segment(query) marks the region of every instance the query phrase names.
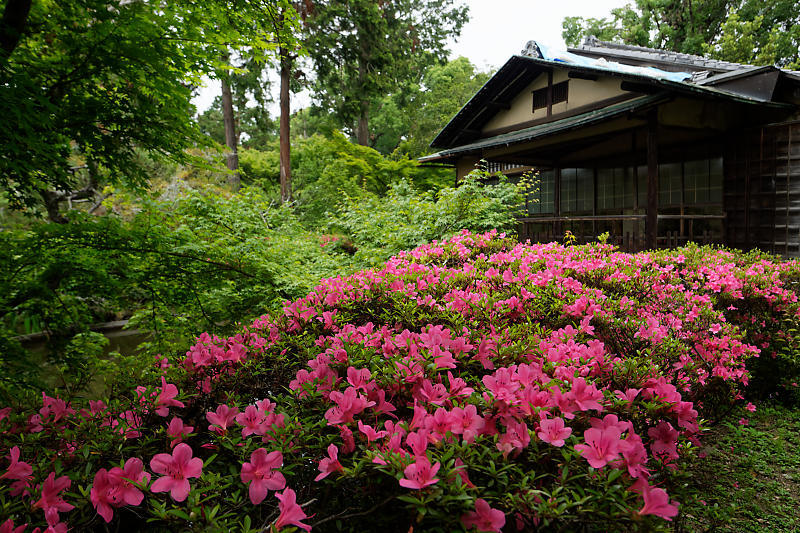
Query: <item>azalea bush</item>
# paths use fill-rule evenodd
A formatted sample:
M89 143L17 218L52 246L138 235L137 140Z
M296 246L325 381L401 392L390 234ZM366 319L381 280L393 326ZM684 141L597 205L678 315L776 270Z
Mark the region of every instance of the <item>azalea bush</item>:
M796 325L798 306L793 284L799 265L705 247L626 255L607 245L519 244L499 233L463 234L396 255L381 268L324 280L305 297L284 304L280 312L261 317L228 338L203 333L185 353L153 361L159 380L115 396L78 405L45 393L36 411L12 405L0 411L0 513L6 532L25 525L51 531L79 530L346 531L406 531L653 530L665 529L681 513L683 464L695 456L706 420L747 395L753 361L779 361L779 352L754 343L752 326L775 316L779 324ZM791 328L780 331L781 342L793 342Z

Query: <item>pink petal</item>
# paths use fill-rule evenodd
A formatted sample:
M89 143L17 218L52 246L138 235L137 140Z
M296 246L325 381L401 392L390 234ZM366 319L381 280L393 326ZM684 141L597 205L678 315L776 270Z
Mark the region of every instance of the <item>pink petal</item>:
M249 496L251 501L253 505L257 505L261 503L266 497L268 493L268 489L265 483L257 481L252 481L249 486Z
M150 490L154 493L164 492L171 491L175 482L174 478L167 476L163 476L156 480L151 486Z
M171 495L174 500L178 502L185 501L191 489L189 481L186 479L175 481L172 487L171 491Z

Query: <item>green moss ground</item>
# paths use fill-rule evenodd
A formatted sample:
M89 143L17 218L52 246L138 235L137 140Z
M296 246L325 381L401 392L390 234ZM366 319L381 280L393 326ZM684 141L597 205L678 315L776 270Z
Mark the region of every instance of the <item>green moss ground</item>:
M710 429L703 439L705 458L696 460L687 473L685 488L688 494L675 525L675 532L800 532L800 409L760 403L755 414L741 409L731 414L720 424ZM739 425L739 418L748 418L749 425Z

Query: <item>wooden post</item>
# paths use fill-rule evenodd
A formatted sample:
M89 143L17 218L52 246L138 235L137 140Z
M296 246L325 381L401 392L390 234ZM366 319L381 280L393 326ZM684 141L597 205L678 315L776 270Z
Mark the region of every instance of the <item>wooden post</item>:
M647 154L648 176L647 201L646 236L646 248L651 249L655 249L657 245L658 205L658 190L659 186L658 163L657 128L657 110L653 109L648 115L647 138Z

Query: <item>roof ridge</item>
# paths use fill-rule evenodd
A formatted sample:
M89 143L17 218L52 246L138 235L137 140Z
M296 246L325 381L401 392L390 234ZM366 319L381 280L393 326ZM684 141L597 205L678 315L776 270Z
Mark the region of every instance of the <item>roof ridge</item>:
M754 66L752 65L739 63L710 58L705 56L663 49L654 48L637 45L600 40L595 35L590 35L577 47L573 50L584 50L589 51L593 48L597 48L606 49L654 54L667 58L673 58L694 63L702 62L704 64L712 63L716 66L723 67L729 67L731 70L740 68Z

